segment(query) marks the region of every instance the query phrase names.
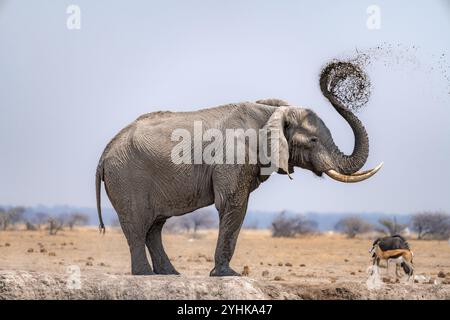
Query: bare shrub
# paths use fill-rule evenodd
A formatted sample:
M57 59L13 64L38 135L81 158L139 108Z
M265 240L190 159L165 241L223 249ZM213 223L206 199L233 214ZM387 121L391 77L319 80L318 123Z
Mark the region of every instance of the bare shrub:
M49 234L52 235L56 235L58 231L59 231L63 230L67 217L68 216L64 214L60 214L59 216L54 217L50 217L48 220L48 226Z
M38 229L41 229L42 225L46 224L48 222L49 216L47 213L43 212L38 212L34 214L33 219L34 224L36 225Z
M24 207L18 206L19 207L14 207L7 209L3 209L5 208L0 209L0 230L6 230L10 227L13 226L18 223L24 221L24 215L26 210Z
M85 225L89 222L89 218L88 215L85 214L80 212L72 212L74 213L70 213L67 218L67 226L71 229L69 230L73 230L74 226L77 225Z
M168 220L165 226L165 230L172 233L180 231L183 231L187 233L191 233L196 234L199 229L205 229L210 228L215 226L216 222L214 216L212 212L208 210L198 210L198 211L178 217L174 217Z
M208 228L212 227L214 223L214 219L212 217L212 213L209 211L205 210L201 210L194 213L188 216L192 222L193 230L194 235L196 233L198 229L203 228Z
M272 237L294 237L297 235L302 235L315 232L317 229L317 224L315 221L308 219L303 215L297 215L290 217L286 216L286 212L282 211L272 222Z
M347 235L348 238L354 238L356 235L368 232L372 230L373 226L372 225L361 218L357 216L349 216L341 219L336 223L335 228L338 231L340 231Z
M26 230L29 231L33 231L37 230L36 224L35 226L32 222L28 221L27 221L25 222Z
M407 224L402 224L398 223L396 217L392 218L394 219L387 218L379 219L378 223L381 225L381 228L377 228L377 231L390 236L403 233L407 227L409 225Z
M434 239L441 240L450 238L450 214L443 212L422 212L413 215L411 222L411 226L413 231L417 232L418 236L416 237L419 239Z
M0 230L6 230L7 227L6 222L7 221L6 216L6 210L4 208L0 207Z
M185 216L177 217L173 218L173 229L176 229L185 231L186 233L190 233L191 230L193 226L190 217L187 215L183 215Z

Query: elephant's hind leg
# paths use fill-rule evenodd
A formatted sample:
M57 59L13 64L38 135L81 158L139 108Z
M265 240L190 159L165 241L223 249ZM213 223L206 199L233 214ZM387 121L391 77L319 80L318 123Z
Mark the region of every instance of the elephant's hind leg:
M141 231L141 226L129 223L122 223L122 228L125 235L127 239L130 251L131 257L131 273L134 275L150 275L154 274L146 256L145 243L145 232Z
M173 274L178 275L179 273L173 266L164 250L162 242L161 232L164 224L166 220L156 220L147 233L146 240L146 244L151 256L152 261L153 265L153 269L156 274L162 274L166 275Z
M134 275L149 275L154 274L148 261L145 247L146 235L149 227L153 222L148 208L148 204L146 200L148 198L146 193L142 191L142 187L145 183L129 176L128 171L118 170L119 164L112 158L105 166L104 185L109 198L119 218L120 224L129 246L131 257L131 273Z

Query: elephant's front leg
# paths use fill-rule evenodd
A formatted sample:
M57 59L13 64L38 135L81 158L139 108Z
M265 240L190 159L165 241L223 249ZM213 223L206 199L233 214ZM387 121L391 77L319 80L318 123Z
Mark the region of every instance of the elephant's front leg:
M218 239L215 254L215 268L210 272L210 276L239 276L241 275L232 269L229 264L234 252L237 240L246 212L248 195L245 198L232 205L225 204L219 211L220 221ZM232 200L231 203L236 202ZM242 195L238 196L242 198Z

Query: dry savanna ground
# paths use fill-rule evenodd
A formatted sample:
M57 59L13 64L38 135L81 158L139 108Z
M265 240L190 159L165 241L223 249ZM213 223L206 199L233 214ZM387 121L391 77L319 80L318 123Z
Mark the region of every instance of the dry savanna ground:
M296 238L272 238L269 231L243 230L240 235L235 254L232 261L232 267L237 271L249 273L246 278L264 284L264 288L273 290L281 285L294 291L305 286L312 287L321 292L332 289L339 291L340 284L343 289L342 298L368 298L360 292L366 292L368 275L367 270L370 265L370 257L368 251L371 245L371 239L348 239L338 234L328 234ZM67 267L75 265L79 266L82 275L92 275L103 274L121 276L130 275L130 261L127 243L120 229L108 228L105 235L100 235L96 228L84 227L72 231L64 230L53 236L48 235L47 231L0 231L0 272L7 270L15 270L50 273L63 275L67 273ZM410 293L403 298L434 298L433 293L438 298L450 299L450 244L445 241L423 241L409 240L415 255L415 272L419 279L413 286L403 278L395 284L393 267L388 274L385 268L381 269L381 277L385 298L390 298L389 290L395 295L398 290ZM206 277L214 264L213 260L217 231L199 231L195 236L191 234L163 234L164 242L166 250L173 264L184 277ZM308 298L334 298L330 295L314 294ZM362 288L353 295L348 287ZM277 293L271 292L268 297L281 298Z

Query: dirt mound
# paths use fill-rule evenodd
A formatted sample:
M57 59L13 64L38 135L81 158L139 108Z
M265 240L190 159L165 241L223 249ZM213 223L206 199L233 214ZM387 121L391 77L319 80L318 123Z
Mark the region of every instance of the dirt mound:
M171 276L137 276L94 274L82 275L79 282L70 276L63 274L53 274L38 272L14 271L0 271L0 299L168 299L172 300L181 299L263 299L267 296L256 287L251 279L229 278L191 277Z
M330 299L450 299L450 286L437 286L433 285L419 286L400 284L385 285L380 290L368 290L364 283L351 282L314 285L294 281L278 282L255 280L247 277L215 278L200 276L137 276L98 274L94 273L82 275L78 282L71 277L64 274L21 271L0 271L0 299L167 299L173 300L186 299Z

